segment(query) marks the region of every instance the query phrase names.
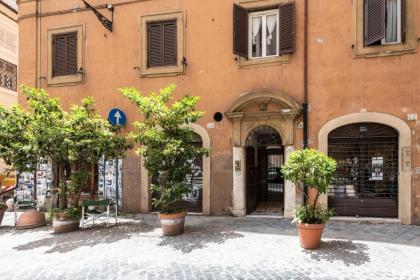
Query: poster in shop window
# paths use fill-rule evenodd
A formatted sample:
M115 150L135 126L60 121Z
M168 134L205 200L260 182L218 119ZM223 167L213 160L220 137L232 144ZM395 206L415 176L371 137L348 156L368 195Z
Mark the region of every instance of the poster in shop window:
M383 157L373 157L372 160L372 175L371 180L378 181L379 181L383 180Z

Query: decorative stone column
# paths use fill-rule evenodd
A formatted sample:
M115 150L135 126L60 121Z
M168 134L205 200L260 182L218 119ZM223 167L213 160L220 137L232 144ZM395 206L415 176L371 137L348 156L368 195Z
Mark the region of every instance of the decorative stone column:
M232 211L233 215L238 216L246 216L246 188L245 184L246 180L246 173L245 152L245 148L241 147L233 147L233 196L232 194L233 202L233 207Z
M295 184L288 180L285 180L284 185L284 217L287 218L292 218L293 215L293 211L296 205L296 194L297 192ZM285 146L284 149L285 161L289 160L290 155L294 150L294 146Z

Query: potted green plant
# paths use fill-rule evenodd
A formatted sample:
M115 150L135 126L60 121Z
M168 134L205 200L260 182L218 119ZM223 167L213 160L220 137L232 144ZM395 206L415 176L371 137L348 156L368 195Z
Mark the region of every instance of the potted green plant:
M49 210L48 214L48 218L53 224L53 229L54 233L64 233L74 231L79 229L79 227L81 216L81 211L79 207L74 207L72 206L65 209L54 208Z
M2 202L0 202L0 225L1 225L4 215L5 211L6 213L7 208L8 208L6 204Z
M293 182L297 187L303 191L306 203L302 205L298 205L294 211L294 221L297 225L301 246L306 249L315 249L319 248L324 227L326 222L335 214L334 210L318 203L319 196L326 193L336 171L336 161L321 152L311 149L302 150L294 151L286 162L282 167L282 171L285 179ZM310 201L303 189L305 186L316 191L315 198Z
M163 235L177 235L183 233L186 213L185 209L177 209L173 207L174 203L181 200L183 196L191 192L191 186L186 182L185 178L193 173L191 162L196 158L208 155L208 150L194 146L193 141L195 134L188 124L195 123L204 113L195 109L199 97L186 96L172 103L175 85L170 85L156 93L152 93L148 96L144 96L134 88L128 88L120 89L120 92L139 108L140 113L144 116L143 122L135 122L136 131L131 135L141 147L137 152L144 157L144 165L153 179L150 188L152 193L157 195L152 202L154 206L161 209L160 217ZM168 105L169 101L173 104Z

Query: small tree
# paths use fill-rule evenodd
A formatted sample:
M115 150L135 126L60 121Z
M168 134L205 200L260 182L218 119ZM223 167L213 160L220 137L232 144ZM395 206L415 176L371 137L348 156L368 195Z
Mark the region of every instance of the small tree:
M137 90L133 88L126 88L120 89L121 93L137 106L144 118L143 122L135 122L134 126L138 130L130 135L142 146L138 151L144 158L144 162L145 166L154 180L150 187L152 192L158 194L158 198L153 199L154 206L161 207L163 213L169 213L178 211L180 209L171 209L171 205L175 202L181 200L183 196L191 191L191 186L185 182L185 178L192 173L192 169L191 162L197 157L208 155L208 150L196 147L192 144L195 132L186 125L194 123L203 115L203 112L194 109L200 97L186 96L176 101L170 106L168 104L173 98L174 91L176 87L172 84L157 93L153 92L148 96L144 96Z
M325 209L317 204L320 194L326 194L333 178L333 176L336 170L336 161L333 159L318 151L311 149L306 149L293 152L290 157L282 167L282 171L285 179L289 180L295 183L298 188L303 191L307 202L308 200L307 194L304 191L304 185L317 191L316 196L312 204L307 203L302 206L298 206L295 210L295 221L302 223L317 224L326 222L334 213L333 209Z
M94 106L95 102L93 98L89 97L82 100L81 105L73 105L67 119L69 130L67 141L68 143L69 160L72 166L71 185L68 192L72 197L72 201L74 205L78 205L79 199L83 186L88 184L89 174L87 171L103 157L107 159L122 157L127 149L132 148L132 144L128 142L126 138L118 134L119 128L109 124L109 122L101 118Z
M15 106L9 109L0 105L0 158L16 172L17 181L15 185L19 185L19 177L22 172L32 172L35 168L37 163L38 155L36 148L34 147L29 134L29 127L31 119L30 115L20 106Z

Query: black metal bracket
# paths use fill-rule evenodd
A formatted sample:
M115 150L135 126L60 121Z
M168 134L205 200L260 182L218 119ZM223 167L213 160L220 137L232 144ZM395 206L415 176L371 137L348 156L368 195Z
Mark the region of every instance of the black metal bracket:
M114 12L114 8L112 4L106 4L107 9L112 12L112 16L111 20L110 20L103 15L96 9L84 0L82 0L87 8L91 9L97 17L100 22L101 22L103 26L111 32L113 31L113 26Z

